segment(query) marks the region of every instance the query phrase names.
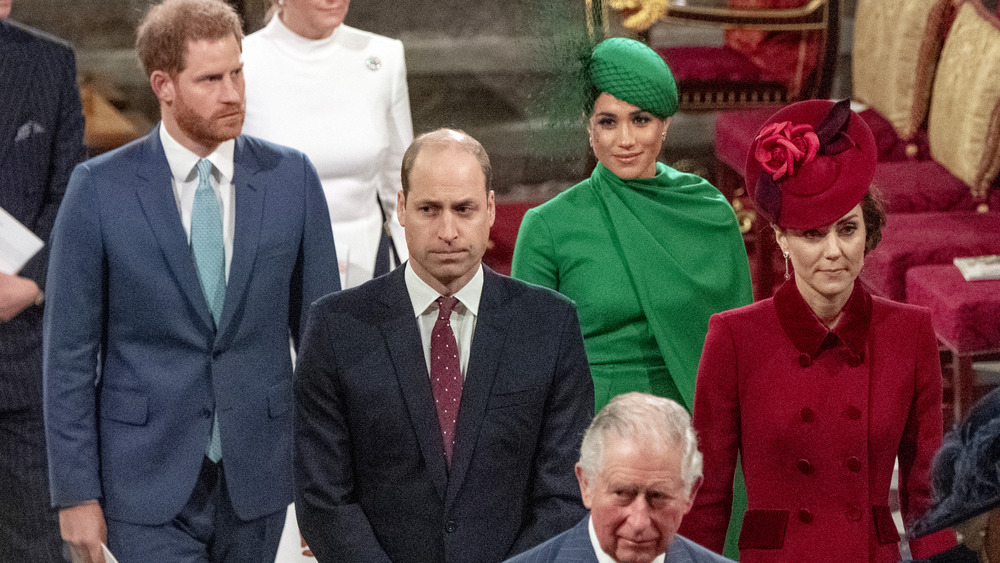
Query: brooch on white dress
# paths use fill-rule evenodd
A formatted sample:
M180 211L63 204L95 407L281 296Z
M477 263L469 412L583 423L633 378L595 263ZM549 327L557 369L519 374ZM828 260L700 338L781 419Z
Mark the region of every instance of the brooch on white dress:
M373 55L374 56L369 56L366 60L366 65L370 70L375 71L379 70L382 66L382 61L378 57Z

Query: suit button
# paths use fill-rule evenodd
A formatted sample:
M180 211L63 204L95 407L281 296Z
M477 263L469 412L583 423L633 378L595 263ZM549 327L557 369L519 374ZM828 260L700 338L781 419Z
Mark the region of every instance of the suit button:
M445 528L446 532L451 533L455 532L457 529L457 524L454 520L450 520L446 522Z
M202 417L203 418L207 419L212 417L212 412L210 409L206 408L202 409L201 413L200 413Z
M810 462L806 459L800 459L797 463L797 469L804 474L808 475L812 473L813 468Z
M846 409L846 413L849 419L856 420L860 418L861 414L861 410L857 406L851 405Z
M812 360L808 353L801 353L799 356L798 361L801 367L808 367L812 364Z
M812 422L815 418L815 413L810 408L806 407L801 409L800 414L802 420L807 423Z
M848 519L852 521L856 521L860 520L862 516L862 512L860 508L856 506L851 506L847 511L847 515Z
M800 522L808 524L813 520L813 514L809 510L805 509L801 509L798 513L798 518Z
M220 350L214 350L212 354L212 358L216 360L222 355L222 351Z
M856 457L851 456L846 463L848 469L853 472L859 472L862 468L862 464L860 460Z

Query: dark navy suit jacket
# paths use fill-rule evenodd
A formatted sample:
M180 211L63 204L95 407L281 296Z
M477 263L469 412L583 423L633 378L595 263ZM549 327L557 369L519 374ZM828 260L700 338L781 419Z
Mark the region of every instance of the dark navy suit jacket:
M588 525L589 515L571 529L520 555L510 559L507 563L597 563L597 558L589 534ZM675 535L668 547L664 563L731 563L731 560L707 549L679 535Z
M44 241L48 239L72 169L84 156L83 140L84 122L76 79L75 59L72 50L61 41L8 20L0 20L0 206L31 230ZM37 408L41 405L42 309L33 305L8 322L0 324L0 411L32 407ZM48 245L26 264L19 274L34 281L44 290L48 259Z
M570 527L585 513L573 471L582 434L594 413L593 387L574 306L552 291L511 279L486 269L479 311L462 396L452 463L447 466L421 339L404 278L404 267L362 285L327 297L313 306L297 367L296 392L296 504L299 525L318 561L471 562L496 562L524 550Z
M233 251L223 310L216 329L200 283L172 189L171 174L156 127L150 135L76 167L53 230L45 321L45 415L53 504L62 507L101 498L108 518L145 525L163 524L176 516L191 496L202 463L214 414L218 412L226 480L236 513L245 520L285 510L292 497L292 369L288 333L297 338L311 302L339 288L337 262L325 199L313 166L302 153L250 137L237 137L234 156L235 216Z

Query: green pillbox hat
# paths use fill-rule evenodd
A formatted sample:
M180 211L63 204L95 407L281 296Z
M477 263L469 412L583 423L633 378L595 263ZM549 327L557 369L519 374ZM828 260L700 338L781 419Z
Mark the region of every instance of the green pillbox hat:
M604 92L652 114L661 119L669 117L676 113L678 106L678 94L674 77L663 59L653 50L639 41L621 37L615 37L604 40L595 47L591 55L589 68L590 80L598 92Z

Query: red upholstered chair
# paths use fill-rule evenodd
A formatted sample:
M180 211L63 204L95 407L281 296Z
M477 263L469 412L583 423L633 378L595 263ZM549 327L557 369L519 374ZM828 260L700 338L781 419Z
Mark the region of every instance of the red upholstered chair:
M910 204L917 200L915 193L950 211L926 213L890 213L882 242L866 259L865 277L871 287L889 298L905 300L905 270L918 265L950 262L954 257L1000 253L1000 195L992 187L1000 170L1000 22L976 0L960 3L954 24L942 50L932 95L927 128L932 160L909 168L900 163L895 171L883 163L877 173L875 184L885 186L891 204L899 208L902 204L892 199L907 190ZM945 197L941 186L956 183L964 188Z
M677 79L682 111L700 111L768 106L775 107L792 101L829 95L836 63L839 38L839 0L670 0L663 22L725 28L722 46L653 46L665 59Z
M974 377L970 364L975 356L994 351L997 316L989 311L1000 309L1000 293L979 282L962 282L948 266L955 257L1000 254L1000 196L995 188L1000 164L1000 21L976 0L961 2L942 50L931 98L927 129L932 161L912 174L926 175L917 182L897 176L898 188L906 182L908 190L933 188L934 174L943 174L938 181L944 183L949 175L962 182L969 194L943 203L940 189L932 190L938 204L954 205L954 211L890 214L880 245L865 259L864 280L876 292L891 298L926 305L932 309L939 338L953 353L956 415L968 406ZM932 165L942 167L945 172L933 171ZM968 335L978 335L979 341L970 340Z
M982 394L977 384L972 366L973 358L1000 358L1000 288L1000 280L965 281L957 267L951 264L919 266L909 269L906 274L906 291L909 302L931 308L934 328L940 341L951 352L951 407L947 417L954 422L961 421L964 414Z
M651 46L665 58L678 83L681 110L688 112L780 105L801 99L829 96L836 63L839 34L839 0L666 0L667 6L659 21L676 24L724 28L724 44L716 46ZM599 30L606 36L611 32L609 9L604 0L585 0L588 25L593 37ZM648 42L651 34L640 31L640 38Z

